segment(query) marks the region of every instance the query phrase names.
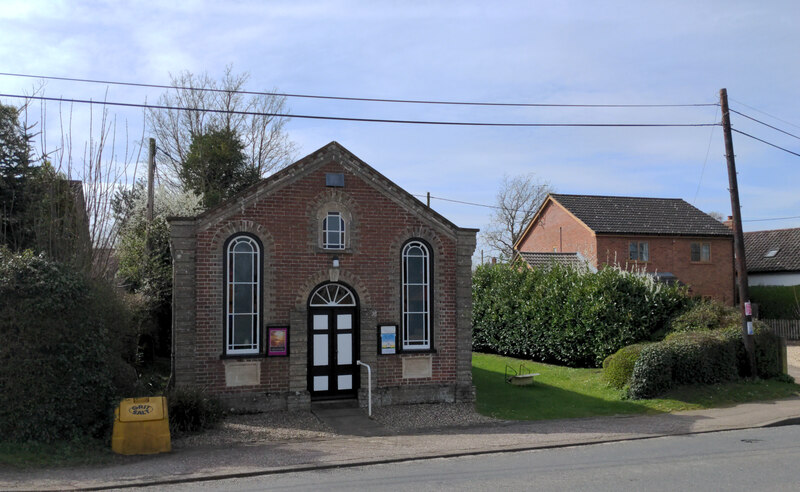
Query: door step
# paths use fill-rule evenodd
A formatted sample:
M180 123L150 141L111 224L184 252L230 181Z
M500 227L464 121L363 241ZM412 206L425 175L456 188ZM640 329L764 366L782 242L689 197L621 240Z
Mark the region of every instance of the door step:
M311 402L311 407L312 411L317 410L336 409L355 408L359 408L358 400L354 398L350 398L346 399L339 399L317 400Z

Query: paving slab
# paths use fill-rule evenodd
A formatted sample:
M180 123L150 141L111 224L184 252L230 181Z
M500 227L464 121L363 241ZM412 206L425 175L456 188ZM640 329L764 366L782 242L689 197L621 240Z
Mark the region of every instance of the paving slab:
M318 417L322 422L333 428L336 434L343 436L359 436L364 437L381 436L385 436L390 434L388 430L378 422L371 418L361 408L312 408L312 413Z

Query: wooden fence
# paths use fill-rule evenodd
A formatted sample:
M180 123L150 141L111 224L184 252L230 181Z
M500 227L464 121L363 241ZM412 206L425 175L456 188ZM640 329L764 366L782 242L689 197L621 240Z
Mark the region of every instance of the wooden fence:
M772 331L787 340L800 340L800 320L796 319L788 320L790 319L760 319L772 329Z

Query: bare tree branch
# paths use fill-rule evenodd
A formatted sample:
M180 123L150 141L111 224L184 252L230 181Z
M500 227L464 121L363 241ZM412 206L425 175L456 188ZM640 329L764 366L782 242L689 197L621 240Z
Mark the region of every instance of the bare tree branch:
M513 177L505 176L496 197L496 208L491 217L491 222L482 234L482 240L488 248L498 253L501 259L508 260L513 256L513 246L520 237L549 193L554 191L548 182L537 179L533 173Z

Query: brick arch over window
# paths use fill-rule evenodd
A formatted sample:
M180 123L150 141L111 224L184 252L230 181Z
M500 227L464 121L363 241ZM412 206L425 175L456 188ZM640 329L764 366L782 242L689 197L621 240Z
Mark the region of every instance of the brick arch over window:
M225 243L233 236L243 233L249 233L256 237L261 243L263 268L261 273L262 289L262 297L261 301L263 308L262 325L275 319L274 306L275 306L273 280L275 262L274 251L274 240L264 227L254 221L246 220L237 220L226 223L217 230L211 240L210 254L208 272L210 278L215 289L219 289L219 299L222 299L224 286L223 269L225 258ZM214 310L214 323L218 326L224 326L224 314L223 305Z
M429 253L432 269L431 275L433 282L430 287L432 292L431 321L432 332L431 343L433 347L439 346L438 339L440 330L436 328L442 326L441 314L442 310L441 301L443 297L444 276L442 270L443 259L445 258L445 247L441 238L432 228L422 226L407 229L394 238L390 246L390 252L393 259L388 271L387 280L397 294L395 297L396 301L392 310L398 314L398 319L402 319L402 308L401 304L403 283L402 274L402 261L403 249L411 240L422 240L430 249Z
M308 303L308 298L314 289L323 283L330 282L330 277L329 272L323 271L315 274L309 277L304 281L296 294L295 301L295 309L300 310L306 310ZM339 272L338 281L350 286L358 298L361 308L374 306L369 292L364 283L357 277L344 270Z
M309 223L309 239L312 251L337 251L323 249L323 221L327 216L329 212L339 212L344 220L346 230L344 252L356 252L359 244L359 223L356 203L349 194L337 189L328 189L318 195L307 207L307 215Z

